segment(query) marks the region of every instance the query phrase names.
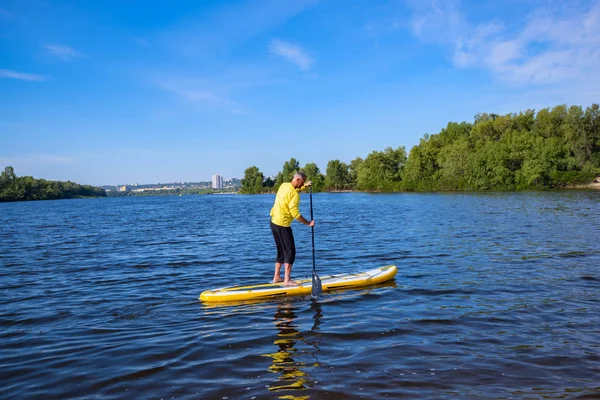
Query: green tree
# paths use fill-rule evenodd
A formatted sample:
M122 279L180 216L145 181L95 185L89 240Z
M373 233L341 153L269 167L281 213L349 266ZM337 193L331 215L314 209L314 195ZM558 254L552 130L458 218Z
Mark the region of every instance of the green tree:
M346 165L335 159L327 164L327 175L323 183L328 190L336 190L343 187L361 190L392 191L401 190L512 190L560 187L577 183L588 182L600 173L600 105L593 104L584 110L579 106L561 105L536 111L529 109L523 112L503 115L483 113L476 114L473 124L450 122L437 134L425 134L418 144L412 148L407 158L404 147L396 149L389 147L382 152L373 150L364 160L359 157ZM284 164L283 171L278 174L275 187L291 179L293 173L298 170L299 164L294 158ZM317 183L318 168L314 165L305 167L312 181Z
M553 137L559 137L563 136L561 130L564 120L567 114L567 110L565 104L560 106L557 106L552 109L547 108L540 110L537 114L535 123L533 127L533 133L541 136L546 139Z
M259 171L258 167L253 166L246 169L244 177L241 182L240 192L244 194L253 194L262 193L263 189L263 185L264 177L263 173Z
M349 185L350 180L349 173L349 166L341 161L336 159L328 162L326 170L325 185L325 190L341 190L346 189Z
M264 181L263 186L266 188L271 190L275 185L275 181L270 177L269 177Z
M596 104L591 105L593 106L587 107L583 117L584 123L584 129L585 129L588 141L588 145L590 149L590 155L591 165L597 168L600 167L600 106Z
M419 191L430 190L434 190L438 179L441 175L438 158L442 145L437 134L430 136L426 134L420 141L419 145L413 147L410 152L403 174L403 188L410 191L414 190Z
M360 157L358 157L354 159L350 162L348 174L349 182L349 188L354 190L357 186L358 178L358 171L360 167L364 160Z
M12 167L6 167L0 176L0 201L46 200L49 199L70 198L86 196L106 196L106 192L101 188L94 187L87 185L80 185L75 183L69 182L47 181L43 179L35 179L31 176L17 177Z
M294 158L292 158L288 161L284 162L283 169L277 176L275 184L275 190L278 190L280 185L285 182L290 182L292 179L294 174L300 170L300 163Z
M399 183L402 181L402 171L407 160L405 148L401 147L395 150L389 146L382 152L375 151L371 152L360 166L358 170L358 178L357 187L359 190L380 191L392 191L400 189Z
M325 177L320 173L320 169L318 167L315 163L307 163L302 170L307 176L307 181L312 181L313 187L313 191L318 192L323 191L324 187Z
M438 160L441 172L439 189L450 190L468 190L467 174L470 161L469 157L471 152L469 141L467 137L461 137L440 149Z

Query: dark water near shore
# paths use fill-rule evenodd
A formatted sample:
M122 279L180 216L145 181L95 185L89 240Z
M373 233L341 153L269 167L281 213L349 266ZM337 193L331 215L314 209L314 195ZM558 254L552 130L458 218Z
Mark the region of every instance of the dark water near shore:
M267 219L273 196L200 196L92 199L0 204L0 398L256 399L267 398L600 398L600 191L463 194L314 194L316 226L317 269L321 275L358 271L394 263L400 269L394 282L362 290L326 293L316 303L307 297L225 306L208 306L196 300L202 290L228 285L266 281L272 277L274 249ZM296 277L308 276L311 269L310 229L297 223L293 226L299 253L292 275ZM308 216L309 196L303 196L300 210Z

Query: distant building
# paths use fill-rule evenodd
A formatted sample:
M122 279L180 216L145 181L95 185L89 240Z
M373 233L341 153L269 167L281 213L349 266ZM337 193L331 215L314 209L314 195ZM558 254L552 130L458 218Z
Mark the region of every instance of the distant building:
M223 177L217 174L216 174L212 176L212 188L215 189L223 189Z
M121 192L126 192L127 190L127 186L125 185L118 187L118 191Z

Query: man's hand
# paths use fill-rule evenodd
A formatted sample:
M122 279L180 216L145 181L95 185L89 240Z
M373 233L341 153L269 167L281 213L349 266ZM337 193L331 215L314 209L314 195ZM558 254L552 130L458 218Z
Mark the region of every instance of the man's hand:
M307 187L312 186L312 181L309 181L305 183L305 184L303 185Z
M313 227L315 225L315 221L313 220L311 220L308 225L308 226Z

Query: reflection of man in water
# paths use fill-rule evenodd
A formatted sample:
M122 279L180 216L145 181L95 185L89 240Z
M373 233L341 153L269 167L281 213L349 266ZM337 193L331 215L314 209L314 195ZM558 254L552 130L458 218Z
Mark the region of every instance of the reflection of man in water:
M270 354L264 354L264 356L272 358L273 362L268 371L279 374L278 381L281 385L270 386L269 390L274 391L287 390L305 390L312 385L309 374L302 370L311 367L317 367L319 363L312 363L308 365L304 362L295 361L293 357L301 357L305 352L299 353L295 346L297 342L306 343L303 336L299 331L294 323L297 317L295 313L296 309L292 303L279 303L274 319L274 322L279 332L274 344L278 346L278 352ZM313 329L320 324L319 319L322 314L319 305L318 310L315 315L316 321ZM308 399L308 396L302 397L291 397L287 396L286 398L303 399ZM314 356L313 352L307 352Z

